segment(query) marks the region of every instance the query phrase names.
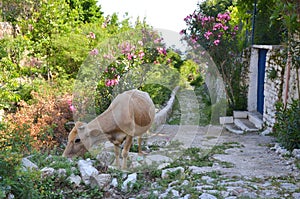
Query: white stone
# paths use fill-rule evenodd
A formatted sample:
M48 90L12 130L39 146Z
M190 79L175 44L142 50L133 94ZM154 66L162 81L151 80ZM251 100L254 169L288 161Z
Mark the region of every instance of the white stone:
M293 193L292 195L294 199L300 199L300 193Z
M137 177L137 173L133 173L133 174L128 175L127 179L123 182L122 187L122 191L127 192L128 190L128 188L132 188L132 186L135 182L136 184Z
M233 111L233 117L235 118L242 119L246 119L248 116L248 112L246 111Z
M178 191L173 189L172 188L171 192L174 197L179 197L180 196Z
M79 186L81 181L81 177L78 175L74 175L72 172L71 176L70 176L66 179L68 180L72 183L73 183L77 186Z
M160 164L157 168L159 170L161 170L170 165L170 163L164 163Z
M61 168L56 171L56 173L59 174L57 175L61 177L62 176L66 176L66 169Z
M14 199L16 197L11 193L9 193L7 197L7 199Z
M113 187L117 188L118 187L118 183L117 178L113 178L111 184Z
M110 186L111 180L111 175L109 174L100 174L96 175L92 175L90 179L91 188L92 187L97 187L101 190L107 191L108 187L109 184Z
M221 117L219 118L220 122L221 125L226 124L232 124L233 122L233 117L231 116L227 116L229 117Z
M113 152L103 151L97 155L96 158L98 160L102 167L103 166L107 166L112 164L115 158L115 156Z
M25 170L28 169L38 169L38 166L32 162L28 159L26 158L22 158L22 165Z
M206 193L204 193L200 195L199 198L200 199L216 199L218 198L213 195Z
M297 189L299 188L294 184L290 183L282 183L281 186L282 188L287 190L293 192Z
M187 194L183 197L179 199L188 199L192 196L189 194Z
M159 154L155 154L153 155L147 155L146 159L144 160L146 160L146 164L149 165L151 165L153 163L165 163L172 162L172 159L166 156L164 156Z
M165 179L169 177L169 173L171 173L175 172L179 170L181 175L182 174L184 173L184 168L182 167L177 167L175 168L171 168L162 170L162 172L161 176L164 180Z
M55 169L53 169L55 168L45 167L39 171L41 171L41 176L44 177L50 176L54 175Z
M292 154L295 158L300 159L300 149L294 149L292 153Z
M79 160L78 163L79 170L81 174L82 179L86 185L89 185L90 183L90 177L93 175L97 175L99 173L97 169L92 166L92 162L89 160Z

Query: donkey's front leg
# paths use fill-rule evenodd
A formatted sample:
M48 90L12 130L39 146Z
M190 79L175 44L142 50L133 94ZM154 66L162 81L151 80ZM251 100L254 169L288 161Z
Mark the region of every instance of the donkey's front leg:
M120 153L120 149L119 145L114 144L116 145L114 145L114 150L115 154L116 164L117 168L120 168L120 162L119 157Z
M122 170L125 170L127 167L127 160L129 151L132 143L133 137L129 135L127 135L126 138L125 144L123 149L122 152L123 163L122 166Z

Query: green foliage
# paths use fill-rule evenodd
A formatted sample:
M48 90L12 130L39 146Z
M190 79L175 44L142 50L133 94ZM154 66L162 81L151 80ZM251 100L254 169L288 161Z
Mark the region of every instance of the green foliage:
M218 13L221 13L229 9L229 7L233 5L233 4L232 0L207 0L199 4L200 9L203 13L204 14L208 16L217 16Z
M162 106L163 105L167 102L171 95L171 90L167 88L162 85L156 84L148 84L144 86L143 86L141 90L142 90L149 93L150 96L153 101L154 104L158 106Z
M276 9L276 3L278 0L261 0L257 1L255 21L254 30L254 44L280 44L283 38L282 39L283 30L279 22L271 21L272 12ZM251 45L250 41L253 24L252 25L253 19L254 1L250 0L237 0L235 6L237 9L236 16L242 23L240 39L242 40L243 47L247 47Z
M274 126L274 128L275 134L279 142L287 149L291 151L296 148L299 149L300 147L300 136L299 132L300 126L300 101L298 100L292 100L294 101L290 104L285 109L282 103L278 103L276 106L277 111L276 116L276 122Z
M188 82L192 85L194 86L198 86L202 85L203 81L203 78L201 73L200 72L199 65L193 61L191 60L187 60L183 62L183 63L180 67L180 74L183 79L183 83Z

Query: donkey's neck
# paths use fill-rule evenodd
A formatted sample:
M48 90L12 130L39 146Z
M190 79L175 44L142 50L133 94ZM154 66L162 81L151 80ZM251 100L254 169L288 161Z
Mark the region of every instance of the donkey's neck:
M100 115L90 122L90 128L94 129L98 129L99 130L103 133L106 133L114 131L117 127L116 123L111 110L108 109Z

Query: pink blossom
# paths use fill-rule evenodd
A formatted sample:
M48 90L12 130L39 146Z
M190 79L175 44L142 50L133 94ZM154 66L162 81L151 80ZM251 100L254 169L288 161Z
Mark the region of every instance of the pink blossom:
M67 102L70 107L72 104L72 100L70 99L68 99Z
M108 79L105 81L105 85L108 87L116 85L120 82L119 81L120 76L118 74L118 77L117 75L115 79Z
M121 50L122 55L123 54L125 54L129 53L135 49L135 46L130 44L129 42L125 42L123 43L118 45L118 46Z
M76 108L72 105L69 106L69 107L72 112L76 111Z
M98 55L99 52L98 49L94 48L96 49L93 49L91 52L90 50L90 55Z
M212 32L208 31L204 33L204 37L208 40L210 36L210 35L214 34Z
M228 30L229 27L227 26L223 26L223 30L226 30L224 31Z
M217 30L222 28L223 26L223 24L222 23L218 23L214 25L213 30Z
M138 41L138 44L141 46L143 46L143 41Z
M218 39L213 42L215 46L218 46L220 42L220 40Z
M230 19L230 14L231 13L227 12L223 14L219 13L217 16L217 18L219 21L223 21L226 22L230 20L231 18Z
M95 39L96 37L94 33L92 32L90 32L88 36L89 37L92 39Z
M184 20L184 21L188 21L190 18L191 20L191 17L193 16L189 15L185 17Z
M235 26L234 29L234 31L238 31L239 30L238 26Z
M103 58L108 59L114 59L114 56L111 54L105 54L104 53Z
M161 47L157 47L157 50L159 54L167 55L166 54L166 49Z
M131 59L136 58L136 55L134 53L128 53L127 55L127 59L129 60L133 60Z
M179 34L182 35L186 33L186 30L184 29L182 30L181 30Z
M140 51L139 54L138 54L140 59L142 59L145 55L146 54L142 51Z
M158 38L154 40L155 45L156 44L161 42L162 40L162 38Z

